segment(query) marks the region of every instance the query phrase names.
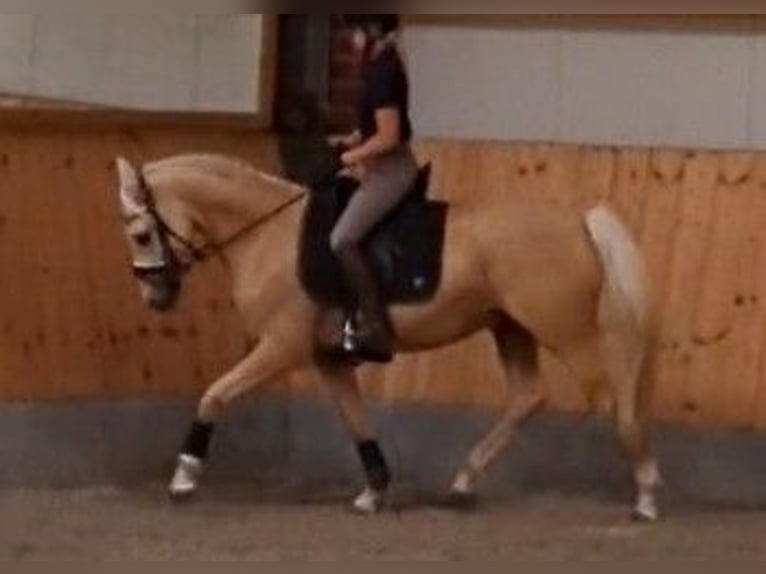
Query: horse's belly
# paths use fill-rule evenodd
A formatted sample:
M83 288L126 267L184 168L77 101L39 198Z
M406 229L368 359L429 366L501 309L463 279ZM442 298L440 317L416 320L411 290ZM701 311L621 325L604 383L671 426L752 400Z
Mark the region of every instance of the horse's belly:
M448 246L452 248L445 253L441 286L434 299L424 304L395 306L390 311L397 335L398 346L404 351L415 351L435 348L451 344L471 335L487 326L493 306L488 294L489 288L478 264L479 259L467 249L458 250L453 247L457 244L448 239Z
M397 335L397 346L401 351L410 352L432 349L452 344L481 330L487 326L487 313L477 312L479 305L465 303L445 305L431 304L422 307L410 309L396 309L393 314Z

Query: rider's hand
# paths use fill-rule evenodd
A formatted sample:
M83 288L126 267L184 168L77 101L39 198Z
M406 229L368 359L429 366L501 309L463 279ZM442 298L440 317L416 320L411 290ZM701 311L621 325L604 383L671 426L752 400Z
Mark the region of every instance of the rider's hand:
M341 164L343 167L340 173L342 175L356 179L362 179L365 171L365 162L356 160L354 156L353 152L345 152L340 157Z
M350 167L354 165L359 162L354 159L352 151L346 151L340 155L340 160L343 167Z
M332 148L348 147L346 143L348 139L348 135L332 135L327 138L328 145Z

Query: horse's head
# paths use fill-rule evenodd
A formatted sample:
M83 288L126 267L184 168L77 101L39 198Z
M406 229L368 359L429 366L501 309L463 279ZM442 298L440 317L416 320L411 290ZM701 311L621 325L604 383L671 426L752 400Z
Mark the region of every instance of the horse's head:
M180 212L172 208L172 204L162 206L164 213L160 216L158 203L153 190L149 188L141 173L123 158L117 158L116 163L119 180L119 191L120 207L124 229L132 257L133 272L139 284L144 301L154 310L163 311L171 310L176 304L181 291L183 268L177 253L171 244L173 239L169 234L169 230L184 230L189 225L184 222Z
M179 297L184 273L195 263L204 261L213 256L226 257L227 250L236 244L253 240L258 236L257 231L290 207L299 203L307 195L304 188L259 172L241 160L213 154L187 155L165 158L138 171L124 158L117 158L116 165L119 178L119 194L122 218L133 261L133 269L145 301L153 309L163 311L173 309Z

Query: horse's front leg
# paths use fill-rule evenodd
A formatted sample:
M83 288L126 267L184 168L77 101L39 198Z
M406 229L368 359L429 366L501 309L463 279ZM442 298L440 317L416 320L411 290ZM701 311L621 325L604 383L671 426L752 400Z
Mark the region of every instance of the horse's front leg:
M379 445L369 412L362 398L355 370L346 366L320 365L318 371L323 384L329 391L338 409L342 420L350 436L355 443L368 486L354 499L353 506L355 510L364 514L375 514L382 508L390 485L390 472L384 455Z
M179 499L188 497L196 493L208 454L208 450L215 426L227 407L237 398L260 385L283 375L295 367L297 363L295 353L267 338L262 340L250 353L246 358L215 382L204 395L199 404L197 416L186 437L177 460L177 466L169 487L171 497Z

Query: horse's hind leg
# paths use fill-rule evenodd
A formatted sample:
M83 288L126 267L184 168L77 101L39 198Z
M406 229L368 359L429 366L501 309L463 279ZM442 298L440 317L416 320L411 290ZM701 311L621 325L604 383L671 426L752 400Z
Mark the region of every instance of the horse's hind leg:
M641 520L654 521L659 517L654 493L659 483L659 472L651 450L644 422L641 416L640 388L645 346L642 336L635 330L627 329L625 324L613 322L578 343L567 347L558 353L560 359L568 366L584 386L591 412L608 410L614 413L617 436L621 447L631 465L637 490L637 499L633 516ZM608 381L608 387L603 386Z
M474 496L476 485L509 442L518 426L526 420L542 406L544 400L540 385L540 378L537 343L532 334L511 319L504 316L499 318L493 329L494 338L501 359L508 388L507 404L501 419L493 429L473 449L464 465L458 473L452 487L453 494L460 499L468 499Z
M644 404L640 393L645 357L645 343L636 334L618 327L608 328L604 336L604 345L607 373L614 392L617 434L624 451L632 464L637 493L637 498L633 516L639 520L656 521L659 516L655 495L656 489L660 482L660 474L651 447L642 412Z

